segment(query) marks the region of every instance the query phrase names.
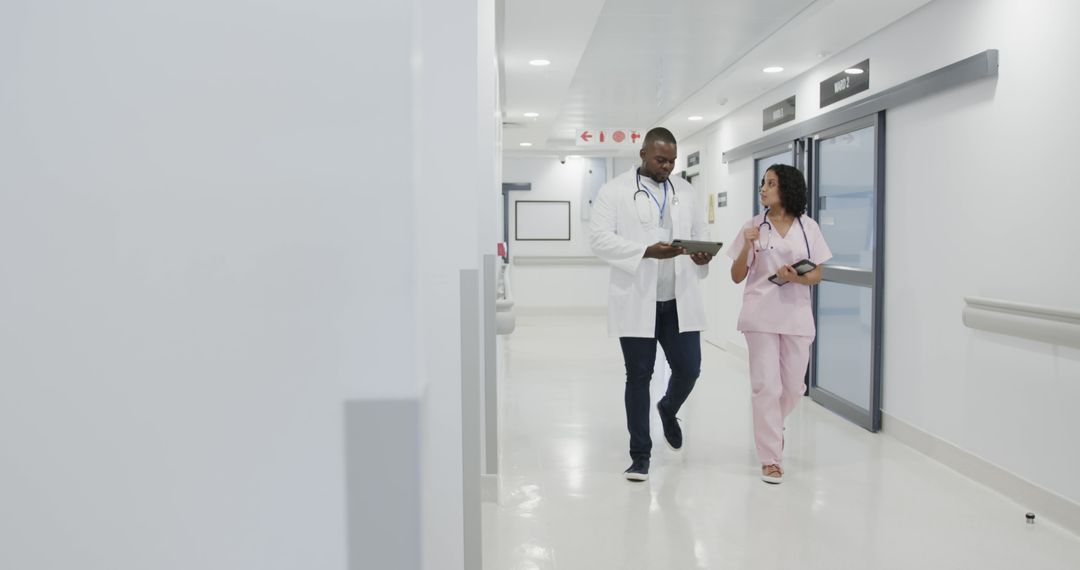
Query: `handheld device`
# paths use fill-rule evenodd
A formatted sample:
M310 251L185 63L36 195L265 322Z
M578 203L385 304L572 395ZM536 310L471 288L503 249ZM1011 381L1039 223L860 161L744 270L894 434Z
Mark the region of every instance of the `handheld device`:
M791 265L798 275L802 276L817 267L817 265L808 259L803 259ZM788 282L778 277L778 274L773 274L767 279L771 282L779 286L786 284Z
M671 245L685 249L687 254L692 254L701 252L708 253L715 256L720 250L723 244L722 242L715 242L691 240L675 239Z

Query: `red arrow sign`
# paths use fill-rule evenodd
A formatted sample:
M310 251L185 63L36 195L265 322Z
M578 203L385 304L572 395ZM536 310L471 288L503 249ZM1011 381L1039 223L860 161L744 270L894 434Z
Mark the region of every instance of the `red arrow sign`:
M616 146L625 148L630 145L639 144L642 137L641 131L632 129L606 129L586 130L578 130L576 144L580 146Z

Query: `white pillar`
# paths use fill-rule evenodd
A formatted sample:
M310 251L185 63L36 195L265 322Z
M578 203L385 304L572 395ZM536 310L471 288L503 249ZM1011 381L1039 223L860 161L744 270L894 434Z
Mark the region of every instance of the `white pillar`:
M0 568L268 570L377 567L462 568L462 523L459 271L479 266L481 192L496 192L479 156L493 148L494 134L479 127L495 113L480 95L479 61L493 59L493 42L477 43L489 1L439 0L389 2L194 0L164 3L11 0L0 4L0 125L0 379L0 529L5 529ZM353 530L397 524L400 542L365 540ZM355 414L365 403L412 410L399 415ZM379 487L397 469L396 488Z

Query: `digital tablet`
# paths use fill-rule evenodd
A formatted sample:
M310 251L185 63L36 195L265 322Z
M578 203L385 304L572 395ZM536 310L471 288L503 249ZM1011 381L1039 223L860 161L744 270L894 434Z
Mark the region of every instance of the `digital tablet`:
M801 276L807 273L817 267L817 265L808 259L803 259L791 265L797 274ZM771 282L777 285L783 285L788 282L779 278L777 274L773 274L767 279Z
M715 256L719 251L724 243L720 242L714 242L677 239L672 241L672 246L683 248L687 254L692 254L702 252Z

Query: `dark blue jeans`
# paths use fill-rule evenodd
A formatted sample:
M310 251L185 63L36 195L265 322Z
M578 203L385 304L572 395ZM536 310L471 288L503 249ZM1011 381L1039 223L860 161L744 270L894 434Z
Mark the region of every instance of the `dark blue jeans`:
M676 414L690 394L700 373L701 352L699 331L679 333L676 301L657 302L657 314L654 338L620 337L626 371L625 402L628 429L630 434L630 454L632 458L650 458L652 444L649 427L650 407L650 391L649 386L655 364L657 342L662 347L672 373L665 395L658 404L667 413Z

